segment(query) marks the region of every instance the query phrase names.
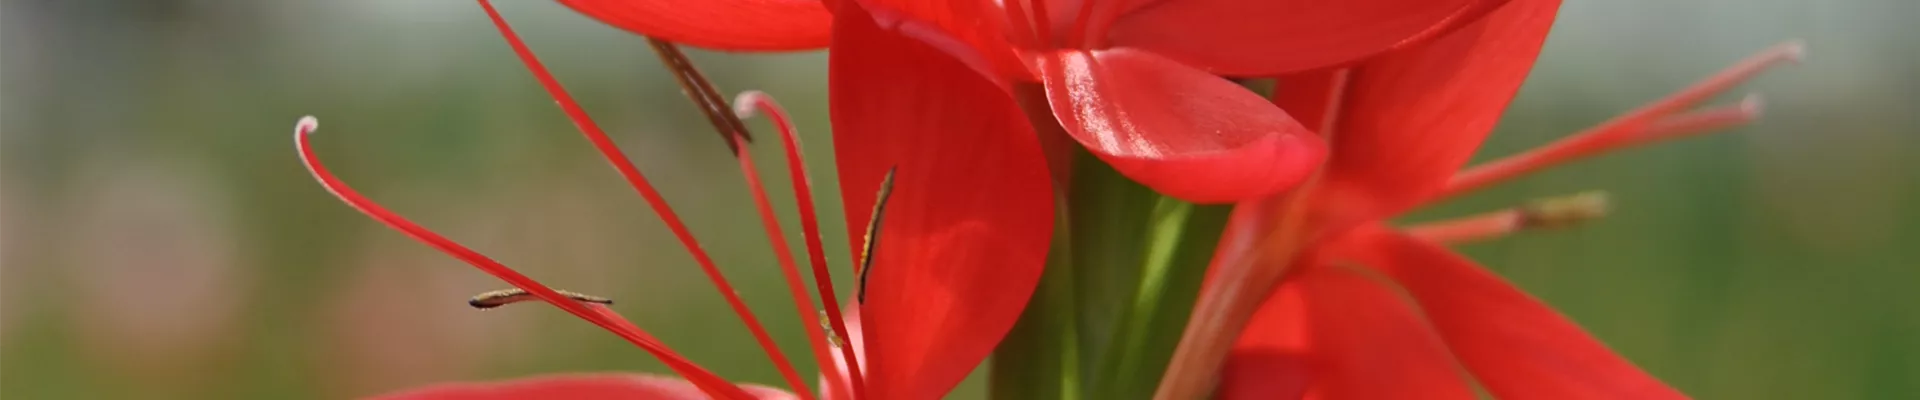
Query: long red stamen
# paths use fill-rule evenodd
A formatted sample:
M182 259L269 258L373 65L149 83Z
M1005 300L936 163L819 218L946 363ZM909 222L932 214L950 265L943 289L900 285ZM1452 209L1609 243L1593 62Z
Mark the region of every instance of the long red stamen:
M1718 106L1663 118L1632 135L1615 148L1633 146L1659 140L1665 140L1712 132L1753 122L1760 116L1764 107L1764 100L1759 94L1750 94L1738 104Z
M814 204L811 196L810 179L806 172L805 163L796 133L789 117L771 97L757 91L748 91L736 96L735 111L741 118L750 118L757 112L765 115L772 121L780 135L785 149L790 178L798 205L798 209L815 284L825 307L825 311L835 335L841 338L852 338L843 317L826 259ZM848 380L854 399L864 398L864 377L852 342L839 347L849 372Z
M1311 199L1315 198L1314 188L1324 175L1324 169L1314 172L1298 189L1278 197L1240 204L1235 211L1235 224L1227 229L1263 232L1241 243L1225 243L1227 252L1217 253L1182 336L1153 396L1155 400L1203 398L1214 388L1219 370L1238 334L1246 327L1257 308L1279 284L1312 237L1313 226L1308 221ZM1302 122L1314 127L1322 138L1331 141L1337 134L1339 117L1343 110L1350 69L1318 73L1296 87L1279 87L1277 91L1301 91L1297 95L1281 96L1284 102L1276 104L1307 118ZM1243 220L1242 209L1249 213Z
M1570 195L1533 200L1522 206L1461 218L1421 224L1402 229L1408 234L1441 244L1461 244L1503 237L1522 230L1537 229L1556 229L1574 226L1605 216L1610 206L1606 192L1592 191Z
M1463 244L1503 237L1519 230L1522 226L1523 216L1519 210L1508 209L1455 219L1420 224L1404 228L1405 232L1412 236L1443 244Z
M1206 398L1216 385L1219 368L1226 359L1239 332L1244 331L1258 307L1278 286L1307 247L1311 235L1307 218L1316 185L1325 171L1317 171L1298 189L1274 198L1244 203L1240 207L1253 207L1248 229L1264 232L1254 238L1251 245L1231 247L1240 253L1217 253L1186 326L1152 398L1158 400Z
M650 37L646 41L672 73L683 91L715 128L716 132L729 147L730 151L737 153L740 146L752 141L751 135L740 120L729 112L727 104L714 87L674 43Z
M1759 95L1749 95L1740 104L1716 107L1667 117L1649 124L1635 125L1607 125L1590 129L1525 152L1471 167L1453 176L1443 191L1433 201L1437 201L1476 190L1572 161L1657 142L1706 134L1752 122L1760 116L1762 105Z
M751 191L765 231L770 241L792 298L796 313L803 325L816 363L822 373L827 375L830 383L843 382L839 376L839 372L832 362L828 343L819 325L814 323L803 323L812 319L816 310L794 260L788 243L767 194L764 184L759 176L748 147L742 139L735 139L738 143L737 159ZM808 398L809 394L801 393L802 398Z
M1430 201L1437 201L1582 157L1590 156L1625 147L1704 132L1750 121L1759 114L1759 99L1751 96L1736 108L1703 111L1699 116L1678 113L1752 78L1772 66L1787 62L1799 61L1804 52L1804 46L1798 42L1789 42L1771 48L1736 64L1687 88L1599 125L1542 147L1517 155L1473 167L1456 175L1444 190Z
M1004 0L1001 2L1003 11L1006 15L1006 21L1014 37L1011 41L1016 44L1031 49L1040 49L1044 43L1044 39L1038 36L1034 29L1033 19L1028 18L1026 7L1022 5L1027 1L1019 0Z
M1088 41L1092 34L1089 30L1089 21L1092 17L1095 10L1094 4L1099 1L1091 0L1082 0L1081 6L1077 12L1067 39L1066 46L1073 48L1089 48L1090 43Z
M1046 6L1046 0L1026 0L1025 2L1030 6L1032 14L1032 18L1029 22L1033 29L1040 45L1051 47L1054 43L1054 36L1052 32L1052 16Z
M709 279L746 326L793 390L797 393L807 393L807 386L765 329L698 243L686 226L671 209L665 200L616 145L576 102L538 60L488 0L477 0L503 37L523 63L584 135L634 189L639 193L695 259Z
M1107 46L1106 39L1106 33L1110 30L1111 26L1128 6L1128 2L1122 1L1090 0L1083 0L1082 10L1076 21L1075 33L1081 35L1073 45L1077 48L1099 48Z
M318 120L308 115L298 122L294 135L296 151L303 164L320 184L333 195L351 207L386 225L529 293L554 306L616 334L646 351L710 395L726 398L751 399L746 393L725 380L688 361L651 336L604 307L587 305L570 299L550 288L502 264L400 216L365 197L340 180L323 165L309 145L310 134L317 130Z

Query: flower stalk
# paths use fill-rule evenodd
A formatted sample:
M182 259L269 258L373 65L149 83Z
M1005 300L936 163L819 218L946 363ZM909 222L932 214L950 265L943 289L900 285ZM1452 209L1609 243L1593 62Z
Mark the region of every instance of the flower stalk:
M1073 148L1048 155L1067 158L1050 164L1071 169L1057 174L1060 203L1053 245L1041 283L1019 323L995 353L991 385L994 399L1143 399L1153 391L1182 333L1232 206L1198 205L1163 195L1127 177L1085 149ZM1064 135L1041 100L1023 102L1041 135Z

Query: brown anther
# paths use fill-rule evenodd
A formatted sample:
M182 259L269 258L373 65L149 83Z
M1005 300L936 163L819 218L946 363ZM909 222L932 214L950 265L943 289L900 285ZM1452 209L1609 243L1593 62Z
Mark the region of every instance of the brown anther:
M825 332L828 340L833 347L837 348L845 346L845 339L840 336L832 327L830 316L824 311L820 311L819 324Z
M479 309L489 309L520 302L529 301L538 301L537 297L522 289L512 288L481 293L471 298L468 303L472 307ZM613 300L603 297L589 295L563 290L555 290L561 295L576 301L609 305L613 304Z
M648 38L649 45L673 74L685 94L689 97L707 118L716 131L726 143L733 154L738 155L739 151L736 136L740 141L751 142L752 138L742 122L735 114L725 98L674 43L654 38Z
M1540 228L1551 229L1568 227L1605 216L1608 211L1609 202L1607 194L1602 191L1589 191L1571 195L1534 200L1521 207L1521 226L1525 228Z
M864 304L867 292L867 284L873 262L873 254L879 238L879 230L882 225L885 207L893 189L896 167L890 167L881 184L869 223L866 229L864 242L860 258L860 269L856 271L857 279L856 299L860 304Z

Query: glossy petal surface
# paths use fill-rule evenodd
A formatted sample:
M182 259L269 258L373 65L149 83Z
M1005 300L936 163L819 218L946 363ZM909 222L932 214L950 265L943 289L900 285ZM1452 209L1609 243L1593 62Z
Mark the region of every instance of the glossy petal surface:
M824 47L828 44L832 16L819 0L706 0L690 1L668 0L555 0L575 10L603 22L633 33L704 48L726 50L804 50Z
M462 382L437 384L370 397L373 400L511 400L534 399L609 400L702 400L711 398L686 380L651 375L606 373L600 374L552 375L491 382ZM777 389L754 385L740 385L744 390L758 399L771 400L797 399L796 396Z
M1471 261L1440 246L1377 226L1367 227L1343 240L1341 254L1377 269L1399 283L1415 300L1447 345L1488 391L1500 399L1676 399L1685 397L1616 354L1561 314Z
M1268 76L1342 64L1391 50L1406 47L1447 32L1486 13L1501 1L1475 0L1165 0L1121 16L1108 33L1112 46L1132 47L1154 52L1216 74L1235 76Z
M1053 226L1053 195L1048 172L1036 135L1008 93L943 48L919 39L930 32L903 33L898 25L881 25L859 6L840 9L829 62L831 112L841 187L849 228L866 226L877 189L889 168L897 168L894 188L880 229L861 314L866 358L867 396L878 399L940 398L976 367L1014 324L1039 280ZM862 233L856 228L848 234L857 255Z
M1435 334L1399 293L1388 285L1344 266L1306 265L1268 299L1236 343L1221 390L1225 399L1273 399L1301 393L1316 399L1474 399L1470 381Z
M1053 114L1077 141L1125 175L1164 194L1193 202L1222 203L1262 197L1288 189L1302 181L1324 158L1325 146L1318 138L1269 101L1233 83L1146 52L1124 49L1089 51L1059 51L1040 58L1041 72Z
M1559 0L1516 0L1456 32L1422 46L1373 59L1351 70L1338 121L1317 210L1337 211L1341 214L1321 216L1324 224L1341 225L1388 216L1420 203L1438 190L1465 163L1489 133L1531 69L1559 6Z

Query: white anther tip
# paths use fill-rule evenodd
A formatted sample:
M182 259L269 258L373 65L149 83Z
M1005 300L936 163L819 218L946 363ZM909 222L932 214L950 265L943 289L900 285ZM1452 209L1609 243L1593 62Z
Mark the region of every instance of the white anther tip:
M740 93L736 96L733 102L733 106L736 117L743 119L748 119L756 116L759 103L765 101L768 95L763 92L755 90L748 90Z
M316 117L309 115L300 118L296 125L296 134L303 133L301 132L310 133L317 130L318 126L318 121Z
M1750 93L1743 97L1739 104L1739 109L1744 113L1751 115L1757 115L1761 113L1766 105L1762 95L1758 93Z
M1782 43L1778 46L1783 58L1789 61L1797 63L1802 61L1806 57L1807 47L1806 42L1802 39L1794 39Z

